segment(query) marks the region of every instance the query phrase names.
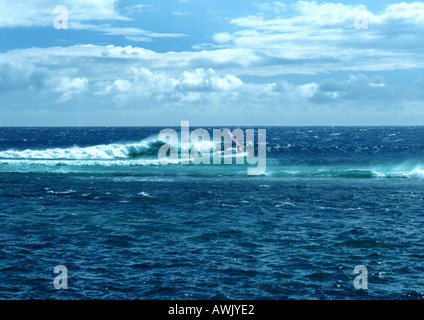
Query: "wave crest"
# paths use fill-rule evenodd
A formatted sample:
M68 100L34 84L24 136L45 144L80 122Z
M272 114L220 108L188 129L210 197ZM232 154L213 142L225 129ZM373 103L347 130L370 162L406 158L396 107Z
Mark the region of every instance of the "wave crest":
M308 177L310 178L315 177L348 178L424 178L424 168L420 165L410 168L400 169L395 167L389 168L377 168L379 169L371 168L358 169L336 168L337 167L324 169L314 168L288 168L284 170L275 170L268 173L269 176L280 177Z
M12 150L0 151L0 159L20 159L57 160L108 160L134 158L146 155L157 155L158 149L165 143L152 139L146 139L136 143L99 145L86 147L55 148L40 150L34 150L30 149L24 150Z

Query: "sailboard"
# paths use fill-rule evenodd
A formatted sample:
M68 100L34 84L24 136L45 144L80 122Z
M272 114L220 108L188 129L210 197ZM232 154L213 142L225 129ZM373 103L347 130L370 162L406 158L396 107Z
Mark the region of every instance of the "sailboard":
M233 142L239 150L243 151L243 148L241 144L237 141L236 137L232 134L230 130L227 130L232 139Z

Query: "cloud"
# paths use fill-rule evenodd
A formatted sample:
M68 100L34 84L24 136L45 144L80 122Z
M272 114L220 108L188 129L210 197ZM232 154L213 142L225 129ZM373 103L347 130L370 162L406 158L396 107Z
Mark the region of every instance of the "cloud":
M274 16L278 16L284 13L286 13L287 9L287 5L284 3L276 1L275 1L271 3L268 2L262 3L258 5L259 9L262 14L271 14Z
M257 70L280 64L282 68L308 69L303 66L308 60L273 60L269 57L253 56L249 55L249 51L224 49L195 52L174 52L160 53L136 47L77 45L72 47L38 48L20 49L0 54L0 60L10 62L2 68L3 82L7 82L10 90L24 90L29 87L52 91L60 94L56 101L61 103L70 101L78 97L83 97L88 101L103 103L111 108L118 106L122 108L138 106L145 108L197 108L201 105L208 108L222 110L229 107L240 106L244 111L258 109L280 111L309 109L326 104L336 108L359 101L365 101L377 109L379 101L389 101L391 106L402 101L419 101L423 99L423 80L403 85L391 86L384 78L377 74L369 77L360 72L352 73L344 80L337 80L330 77L319 81L307 81L297 84L290 83L283 77L265 78L260 82L257 75L249 81L243 80L244 69L243 63L249 65L248 69L253 73ZM25 81L20 81L10 78L14 74ZM214 65L206 69L200 65ZM10 66L14 66L14 70L6 72ZM328 64L334 63L329 59Z
M237 95L238 91L246 85L240 79L233 75L219 75L212 69L199 69L182 71L180 75L176 77L162 71L152 71L144 67L138 68L131 67L128 71L126 78L117 79L110 82L99 83L98 90L93 94L101 96L114 96L116 104L123 105L130 105L136 103L140 103L140 98L151 107L157 107L166 104L172 105L181 104L189 102L192 105L199 102L210 105L216 105L217 101L226 104L225 100L232 96Z
M88 85L89 83L88 79L84 78L78 78L80 77L73 78L65 77L59 80L59 82L55 89L55 91L62 92L64 93L58 98L57 102L60 103L66 102L73 98L73 97L82 93L88 89Z
M424 114L423 101L424 97L423 84L423 77L409 83L393 85L389 83L380 75L375 75L370 77L360 73L358 74L350 74L346 79L338 80L327 78L317 83L312 93L309 97L307 103L311 103L318 106L322 105L329 106L334 109L350 111L356 110L357 113L363 113L367 110L371 110L389 114L397 113L401 114L406 111Z
M214 41L220 44L225 43L227 43L233 40L234 38L234 36L227 32L220 32L222 33L217 33L212 36L214 37L212 37Z
M43 67L36 67L32 64L15 61L9 61L0 59L0 94L14 91L37 90L45 88L48 84L51 78L51 74L47 68Z
M141 41L150 41L155 38L159 38L180 37L185 35L179 34L154 32L133 27L123 27L112 24L109 22L131 22L132 18L122 15L118 10L118 6L119 0L106 0L102 1L96 0L64 0L59 3L66 11L68 28L75 30L87 30L94 31L111 36L123 36L125 39L138 42ZM2 0L0 15L0 28L29 27L54 27L55 18L61 17L63 11L55 12L56 5L47 0L36 0L21 2L10 0ZM154 6L138 4L130 7L126 7L122 10L129 15L145 10L155 10Z
M64 0L59 3L54 4L50 1L46 0L34 0L21 2L10 0L2 0L0 15L0 27L16 27L53 26L53 22L57 14L54 13L54 8L59 4L66 7L70 20L77 21L102 20L127 20L129 19L119 14L117 7L118 0L106 0L102 1L94 0Z
M168 46L156 51L137 46L78 44L60 47L33 47L0 52L0 94L3 104L30 111L33 101L41 102L40 110L54 110L72 106L73 111L83 114L89 108L92 116L97 108L106 114L120 113L124 115L163 114L171 119L196 114L205 119L226 117L230 119L236 114L247 120L267 119L275 124L281 119L300 118L321 119L329 115L340 117L375 115L423 114L424 79L412 79L424 66L422 35L424 3L403 3L386 6L379 12L366 11L368 30L355 29L354 21L362 11L356 6L337 3L324 3L299 1L291 4L278 2L258 4L255 14L230 18L227 25L219 23L221 29L210 35L211 43L197 45L183 51L174 51ZM77 31L86 30L137 41L163 40L185 36L177 33L159 33L130 26L128 17L122 16L117 6L118 1L65 2L78 19L70 20L69 26ZM39 8L52 6L46 1L30 1L26 13L14 22L10 22L11 26L52 25L52 7L44 11ZM153 8L135 4L122 10L125 14L134 15ZM404 70L411 70L412 76L394 78ZM11 13L12 1L5 0L7 10ZM0 19L0 27L4 28L9 22ZM31 92L31 100L21 92ZM23 5L17 2L15 9ZM6 14L0 11L0 18Z
M173 51L159 53L135 47L101 46L80 45L65 48L27 49L27 57L36 64L35 58L47 60L43 55L55 54L55 64L61 59L68 62L100 54L105 58L119 58L119 64L132 63L152 69L173 69L177 73L184 69L211 68L240 77L244 75L263 77L276 76L288 74L314 74L337 71L350 71L357 72L366 71L395 70L424 67L424 57L421 53L424 48L421 37L424 30L424 3L416 2L410 4L404 3L390 5L380 12L366 11L369 19L368 30L357 30L354 26L354 21L361 10L356 6L337 3L321 3L305 1L299 1L292 4L284 4L280 2L263 3L256 15L248 15L228 20L234 31L223 30L212 34L213 43L194 46L194 50L177 52ZM118 0L98 1L78 1L74 2L70 1L64 3L80 13L77 19L70 19L69 25L76 30L89 30L138 42L146 42L161 38L166 39L186 36L179 33L163 33L144 30L137 27L119 26L100 20L94 23L92 19L128 19L119 13L117 7ZM13 19L13 13L9 16L17 25L32 23L38 16L42 24L43 16L34 13L49 5L43 0L29 2L28 10L23 10L24 18ZM16 4L10 0L5 0L5 9L0 14L5 18L13 6L20 8L23 4ZM144 10L145 5L135 5L125 10ZM7 25L6 19L0 19L0 28L2 20ZM24 51L14 52L22 55ZM50 25L52 24L50 7ZM29 56L31 50L35 55ZM96 62L103 67L102 62Z
M377 15L373 16L373 20L377 23L382 23L390 21L404 20L414 24L419 23L424 23L424 2L416 2L410 3L402 2L400 3L390 5L383 11L381 15Z
M243 85L243 83L240 79L233 75L218 76L213 69L203 70L205 69L197 69L191 72L184 71L178 80L177 87L184 90L195 91L207 91L211 92L218 91L227 91L234 90Z
M76 22L69 22L69 28L77 30L89 30L98 32L106 35L115 36L123 36L125 39L137 42L147 42L151 41L156 38L169 38L184 37L187 35L175 33L159 33L141 29L133 27L119 27L113 26L109 24L91 24Z
M42 95L45 93L52 94L57 91L62 94L56 101L60 103L68 101L87 90L89 81L83 77L77 77L73 78L59 74L45 66L35 66L34 64L0 59L0 95L11 94L15 93L19 94L31 92L31 97Z
M158 9L159 8L153 5L143 4L138 4L136 5L130 6L126 6L124 9L125 12L131 15L131 14L144 12L148 12L157 11Z
M337 3L318 3L314 1L299 1L289 5L267 4L265 13L273 9L279 11L282 7L285 11L284 15L266 15L261 11L254 15L249 15L231 19L230 23L237 29L232 32L217 32L212 37L216 48L224 48L233 50L242 49L249 51L255 63L248 65L250 73L266 76L290 73L308 73L313 74L338 70L359 71L393 70L424 67L424 57L421 53L424 49L424 44L421 40L424 29L424 3L420 2L395 4L387 6L382 12L371 12L364 7ZM367 20L367 29L356 29L361 26L359 18ZM256 61L263 65L255 70Z

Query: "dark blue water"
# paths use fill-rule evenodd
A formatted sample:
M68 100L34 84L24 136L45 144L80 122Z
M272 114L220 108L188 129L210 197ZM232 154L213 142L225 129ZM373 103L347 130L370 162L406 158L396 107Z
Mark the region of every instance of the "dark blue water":
M267 165L265 175L247 176L247 165L206 165L158 164L157 150L164 144L156 139L161 128L0 128L0 299L422 299L424 295L424 127L267 127ZM68 272L68 289L55 290L53 268L64 265ZM362 265L368 269L368 289L356 289L354 267Z

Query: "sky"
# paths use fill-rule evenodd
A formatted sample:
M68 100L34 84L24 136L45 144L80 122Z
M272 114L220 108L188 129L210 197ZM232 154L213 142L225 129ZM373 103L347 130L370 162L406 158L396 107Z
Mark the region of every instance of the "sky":
M0 126L178 126L184 120L195 126L400 125L424 125L424 2L368 1L277 1L225 0L61 0L0 0Z

